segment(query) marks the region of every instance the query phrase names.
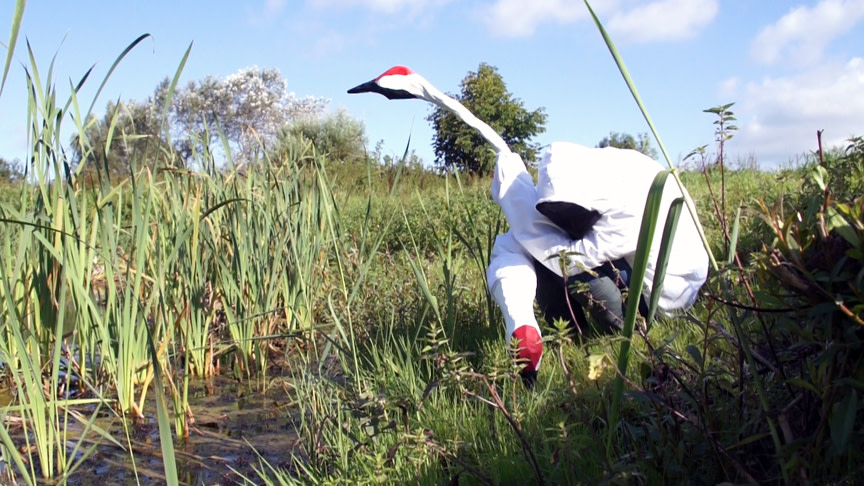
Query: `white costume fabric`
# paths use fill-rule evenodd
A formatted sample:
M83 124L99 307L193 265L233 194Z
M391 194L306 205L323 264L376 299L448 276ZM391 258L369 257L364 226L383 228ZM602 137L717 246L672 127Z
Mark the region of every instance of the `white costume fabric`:
M492 198L501 206L511 229L496 238L487 274L489 289L504 315L508 342L514 330L526 324L540 331L533 312L537 281L532 259L540 262L558 275L562 275L559 256L564 251L571 255L566 265L568 276L623 258L632 266L647 195L654 178L663 168L658 162L637 151L612 148L591 148L569 143L553 143L538 166L538 182L535 186L519 155L508 151L499 153L492 185ZM660 309L667 312L688 307L694 302L707 276L708 258L694 223L685 207L679 222L659 301ZM566 201L600 213L600 219L582 240L572 240L566 233L535 209L537 202ZM651 250L643 287L646 297L650 295L661 238L669 206L681 193L673 178L669 176L665 186L659 220Z

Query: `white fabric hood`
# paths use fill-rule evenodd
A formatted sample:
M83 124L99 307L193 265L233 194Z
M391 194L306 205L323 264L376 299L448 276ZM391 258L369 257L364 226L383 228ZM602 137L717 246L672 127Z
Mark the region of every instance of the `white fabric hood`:
M536 188L537 202L557 201L575 203L585 208L603 213L630 202L644 204L644 200L638 201L639 196L631 191L647 196L648 186L657 172L662 169L658 163L636 151L613 148L591 148L570 143L555 143L550 146L539 163Z
M511 153L500 153L492 186L493 199L501 206L510 224L509 237L514 238L528 255L561 276L561 268L556 256L564 252L571 255L566 269L570 275L580 273L583 268L594 268L606 262L625 258L632 266L647 194L654 176L664 168L656 161L636 151L611 148L597 149L564 142L551 144L538 167L538 178L536 187L518 155ZM660 308L667 311L686 307L692 304L707 276L708 258L692 219L686 209L680 219L659 302ZM581 239L572 240L536 210L536 204L545 201L571 202L602 215L591 232ZM671 176L665 186L658 229L656 230L644 283L646 293L651 293L657 255L668 208L681 192ZM497 277L493 270L488 285L493 286Z

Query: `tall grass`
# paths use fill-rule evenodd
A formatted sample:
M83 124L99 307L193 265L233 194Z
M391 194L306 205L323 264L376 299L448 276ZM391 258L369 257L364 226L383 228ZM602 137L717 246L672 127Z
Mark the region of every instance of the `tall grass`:
M849 478L860 470L860 352L860 254L834 251L841 240L856 250L862 240L862 202L836 203L831 196L853 199L861 191L854 178L863 150L852 144L847 158L824 161L803 185L799 174L721 173L721 195L713 194L714 174L663 172L654 183L659 189L670 175L686 180L704 220L717 207L722 214L706 221L707 246L720 256L703 297L689 314L672 319L649 312L650 327L641 324L635 308L653 232L664 231L661 246L668 249L676 217L690 217L677 201L665 228L656 227L660 189L650 192L623 335L576 343L561 323L547 323L545 368L533 390L524 389L502 336L499 311L486 291L484 276L494 238L507 224L489 199L487 183L413 172L412 167L341 163L319 155L315 146L301 142L244 164L217 160L207 149L182 162L156 147L132 155L126 177L109 179L106 164L111 150L138 137L113 129L98 147L88 137L95 97L83 113L76 94L92 75L89 70L61 103L54 85L54 62L43 76L28 45L28 113L32 180L16 189L21 195L1 205L0 266L7 277L0 282L0 363L17 400L1 411L0 443L7 480L31 483L67 481L105 440L131 451L132 439L116 440L96 418L106 416L125 427L153 413L158 423L167 482L178 483L173 443L194 432L194 415L189 403L189 381L225 372L265 387L274 369L284 374L298 443L286 464L268 464L262 456L251 484L413 483L536 484L783 482ZM750 193L807 190L802 214L764 200L760 216ZM63 142L71 130L84 155L83 165L72 166ZM110 75L143 35L124 48L99 86L102 93ZM216 124L199 137L229 146ZM100 168L92 186L78 177L88 164ZM605 36L636 100L642 104L609 38ZM756 254L773 239L769 252L738 259L742 246ZM172 81L173 92L191 50L187 50ZM661 286L663 262L658 262L654 288ZM768 318L759 306L770 305L779 318ZM835 181L844 182L843 196L831 192ZM149 114L164 122L167 111Z
M801 455L789 454L794 441L786 423L782 442L776 426L789 418L771 416L788 396L782 386L782 363L765 356L777 336L768 331L760 341L751 341L760 323L756 305L738 304L739 290L731 285L734 272L745 284L750 275L736 252L743 223L756 232L752 195L727 196L728 181L739 179L746 185L759 178L772 191L787 186L773 183L773 175L738 174L723 182L718 207L737 205L733 221L711 222L717 238L702 241L711 256L712 276L705 290L713 296L700 302L691 313L672 319L655 315L656 302L647 316L654 326L636 326L638 297L652 233L664 231L654 287L659 289L677 218L696 216L694 201L683 199L673 203L665 228L655 228L660 192L668 176L687 176L700 191L705 190L693 178L673 168L659 175L649 198L630 295L627 328L623 336L596 340L577 349L563 330L554 326L548 338L547 367L532 394L520 389L500 336L491 336L454 311L470 301L460 291L460 277L470 272L464 262L476 259L483 270L484 238L465 237L466 228L457 224L435 227L427 239L415 234L430 227L429 196L420 204L422 216L412 220L404 210L405 237L399 247L410 252L395 258L414 278L418 300L412 300L414 320L385 306L376 314L375 331L351 358L352 367L336 368L337 380L325 380L294 390L304 412L300 435L307 438L291 472L263 466L261 472L270 481L293 484L301 476L314 482L399 481L409 474L418 485L460 481L483 484L516 483L621 483L652 484L662 481L787 483L792 479L808 482ZM829 413L838 430L856 414L856 394ZM650 120L619 56L597 20L599 26L650 126ZM459 210L447 192L445 204L449 221ZM703 216L710 215L712 195L703 198ZM482 293L482 276L475 274L474 293ZM492 228L484 223L471 228L481 235ZM848 444L848 435L836 434L834 444ZM479 320L495 322L494 308ZM345 350L358 348L353 338ZM760 250L751 240L747 250ZM832 478L848 474L837 469ZM454 253L455 240L464 246ZM721 264L713 255L724 253ZM605 452L595 447L605 441Z
M81 449L95 435L103 440L114 440L95 424L95 418L109 408L126 428L130 420L141 420L155 404L167 478L177 478L173 455L173 438L187 436L194 418L188 403L189 379L215 375L221 367L232 368L236 376L266 383L266 372L280 358L291 353L292 338L314 330L313 315L333 238L334 210L326 173L309 145L300 146L284 160L253 160L254 171L219 163L209 151L196 154L189 165L202 168L197 172L186 170L174 154L160 151L157 144L131 157L125 178L109 178L106 161L114 148L141 137L116 130L122 110L112 115L104 144L94 145L89 136L97 120L90 115L111 74L146 35L127 45L109 69L87 111L82 113L78 94L92 73L88 70L61 103L54 81L54 61L44 76L29 45L27 124L32 176L17 204L3 204L0 263L6 275L0 287L2 326L0 330L0 357L6 375L17 391L17 404L4 410L3 453L22 479L34 484L38 477L64 481L96 446ZM70 127L83 161L74 166L64 142ZM79 177L86 165L95 165L97 178L92 185ZM189 55L188 49L173 79L168 100ZM67 427L81 422L73 438ZM167 113L152 111L150 117L165 117ZM155 389L155 403L147 399Z
M93 307L87 289L89 280L85 271L92 257L91 232L86 202L79 206L71 187L57 182L70 174L70 169L64 160L59 120L75 101L75 91L82 85L74 86L64 106L58 104L56 91L51 83L53 60L44 86L31 49L27 46L31 64L26 70L29 96L27 114L36 184L31 192L23 191L24 198L19 208L3 205L4 224L2 254L3 267L12 270L17 277L2 280L2 299L3 330L0 334L0 359L17 392L18 403L5 411L19 414L26 448L16 448L8 428L2 428L4 455L11 458L21 477L32 485L37 479L66 478L85 460L96 446L83 447L90 432L96 431L102 439L115 441L94 423L101 406L111 403L96 391L94 399L76 398L75 388L97 388L88 375L80 372L80 357L87 354L80 341L66 339L75 333L79 316L89 317ZM99 406L87 416L78 411L79 407L94 403ZM19 2L15 21L19 23L23 2ZM75 422L80 422L84 429L73 432Z

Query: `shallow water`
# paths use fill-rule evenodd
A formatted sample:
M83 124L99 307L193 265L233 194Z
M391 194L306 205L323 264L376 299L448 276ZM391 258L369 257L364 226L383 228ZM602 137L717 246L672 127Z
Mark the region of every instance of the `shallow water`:
M197 485L217 485L244 484L241 477L231 468L260 484L252 466L259 466L258 453L273 466L287 468L297 442L291 411L285 402L286 394L280 386L271 384L267 393L261 393L227 378L217 378L190 387L190 406L195 419L189 437L176 442L175 449L179 476L182 484ZM155 402L151 399L147 403L152 409L144 410L145 420L128 420L128 439L121 420L106 418L98 424L108 429L114 438L128 449L130 440L132 453L104 440L69 480L70 485L115 485L137 484L148 485L165 484L158 426L155 416Z

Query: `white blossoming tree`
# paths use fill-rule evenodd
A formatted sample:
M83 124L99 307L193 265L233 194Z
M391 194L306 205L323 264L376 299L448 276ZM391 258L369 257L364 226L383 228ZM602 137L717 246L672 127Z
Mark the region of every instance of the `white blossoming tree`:
M243 69L222 79L209 76L199 81L192 81L176 92L171 110L175 128L180 130L186 142L183 151L187 157L196 146L200 147L206 132L214 139L217 123L234 150L235 158L239 157L243 161L249 161L264 148L272 145L276 139L279 129L287 123L306 118L316 118L324 112L330 100L312 97L299 98L287 89L287 82L282 76L278 69L253 67Z

